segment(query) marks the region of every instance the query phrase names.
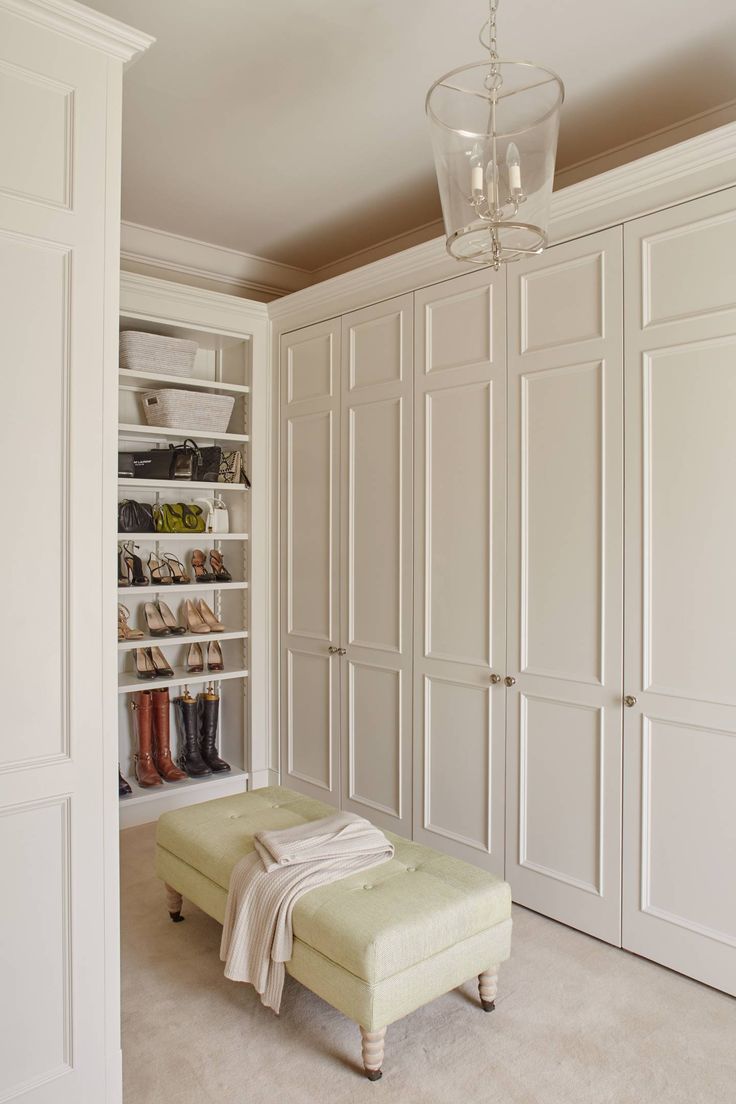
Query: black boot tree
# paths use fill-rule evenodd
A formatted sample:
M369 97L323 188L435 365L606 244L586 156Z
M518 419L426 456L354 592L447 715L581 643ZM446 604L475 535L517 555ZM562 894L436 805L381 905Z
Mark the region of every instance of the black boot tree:
M218 729L219 705L219 697L212 688L198 696L198 707L200 738L200 748L202 757L214 773L230 771L232 767L218 755L216 745Z

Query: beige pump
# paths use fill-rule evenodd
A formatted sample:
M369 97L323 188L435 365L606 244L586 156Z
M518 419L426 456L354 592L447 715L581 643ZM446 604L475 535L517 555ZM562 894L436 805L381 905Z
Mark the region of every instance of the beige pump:
M212 632L220 632L225 631L225 628L204 600L200 599L197 604L198 610L201 617L208 627L208 630Z

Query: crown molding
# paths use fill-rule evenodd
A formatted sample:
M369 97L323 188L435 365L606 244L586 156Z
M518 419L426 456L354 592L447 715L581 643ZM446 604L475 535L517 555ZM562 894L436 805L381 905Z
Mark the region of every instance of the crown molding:
M268 321L267 304L141 274L122 272L120 280L120 313L152 321L162 320L212 328L238 336L249 333L253 324L264 324Z
M555 192L551 199L550 244L557 244L704 194L736 184L736 123L731 123ZM269 315L280 332L341 314L358 307L474 270L475 266L459 263L447 255L443 236L284 297L269 304Z
M131 264L147 269L164 270L175 274L180 278L225 286L231 294L246 295L253 292L273 298L299 290L314 282L314 275L301 269L235 250L123 220L121 227L121 259L123 266Z
M144 52L155 42L155 38L73 0L0 0L0 9L8 11L83 43L97 48L127 64Z

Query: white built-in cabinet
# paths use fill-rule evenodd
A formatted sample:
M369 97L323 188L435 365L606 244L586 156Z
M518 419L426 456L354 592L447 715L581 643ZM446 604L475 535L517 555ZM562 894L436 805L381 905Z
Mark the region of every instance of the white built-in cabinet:
M473 272L281 336L281 720L283 782L506 877L519 903L736 994L736 587L733 567L736 466L736 196L731 189L565 243L501 270Z

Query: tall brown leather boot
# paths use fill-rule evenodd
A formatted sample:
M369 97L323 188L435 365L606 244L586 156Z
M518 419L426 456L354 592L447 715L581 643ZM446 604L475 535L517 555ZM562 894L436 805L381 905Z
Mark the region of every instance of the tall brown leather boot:
M138 751L135 757L136 773L139 784L143 787L149 787L164 784L155 767L152 755L152 708L151 691L141 691L134 694L132 708L136 719Z
M167 782L178 782L186 779L187 775L176 767L171 757L170 738L170 705L168 688L162 688L151 691L153 707L153 731L154 735L153 750L153 761L160 776Z

